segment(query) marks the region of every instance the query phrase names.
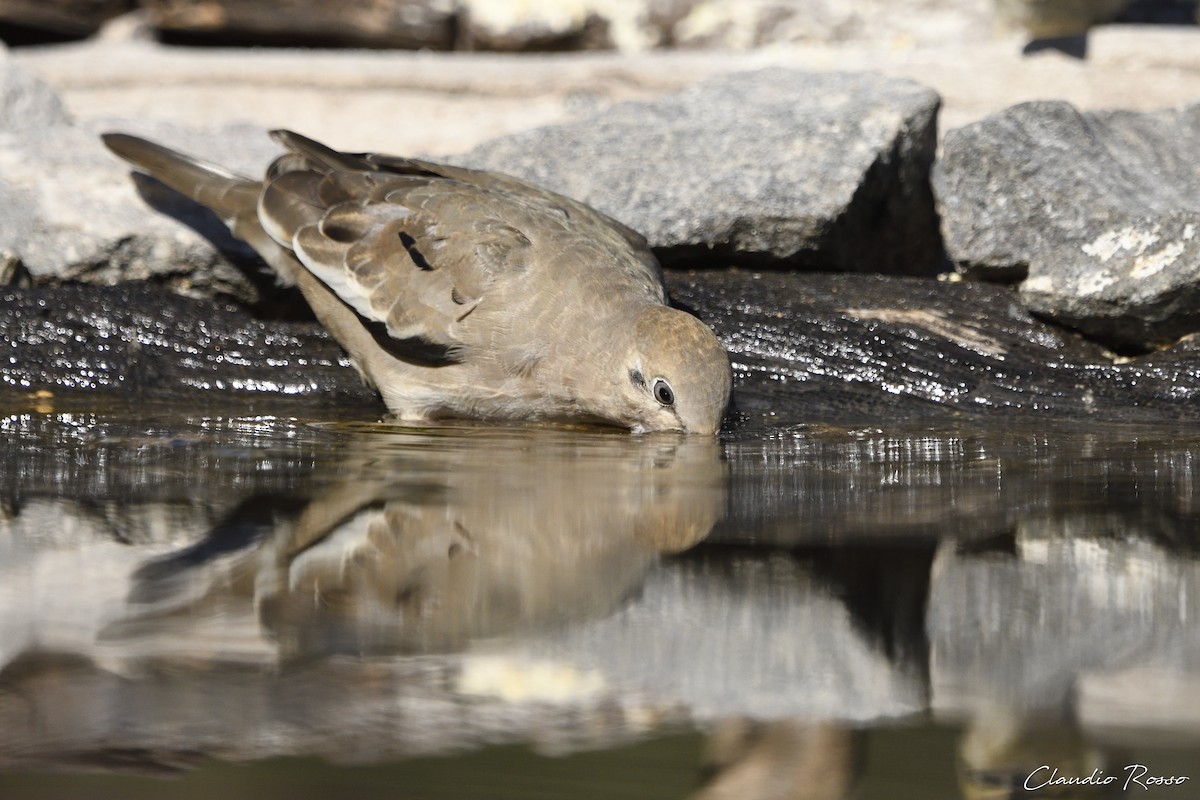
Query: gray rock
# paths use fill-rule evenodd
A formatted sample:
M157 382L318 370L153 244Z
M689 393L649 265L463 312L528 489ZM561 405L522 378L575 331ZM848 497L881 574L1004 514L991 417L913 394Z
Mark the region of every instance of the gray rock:
M908 81L887 79L870 74L813 74L777 68L721 77L658 100L624 104L579 121L498 138L459 158L460 163L518 175L590 204L644 234L666 263L729 262L867 272L933 274L939 266L941 249L927 176L934 152L938 97L933 91Z
M61 99L55 90L42 81L30 75L14 64L9 58L7 51L0 49L0 134L39 128L67 122L69 118Z
M942 161L935 167L934 182L941 208L947 251L963 274L990 279L1024 278L1020 296L1031 310L1121 349L1140 350L1167 343L1200 327L1200 192L1200 105L1148 114L1121 111L1081 113L1062 101L1021 104L947 135Z
M278 151L263 130L246 126L204 131L166 124L112 120L81 125L53 124L25 127L0 138L0 205L7 211L0 219L0 253L21 263L35 284L75 281L108 284L129 280L155 280L191 296L226 295L252 304L271 291L274 283L248 248L232 239L219 220L153 182L133 182L127 166L105 150L97 135L104 130L124 130L149 136L178 148L257 175Z

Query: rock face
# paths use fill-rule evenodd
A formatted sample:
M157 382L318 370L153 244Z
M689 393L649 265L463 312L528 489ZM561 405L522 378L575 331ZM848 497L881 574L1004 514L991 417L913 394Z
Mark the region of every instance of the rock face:
M780 69L725 77L655 102L627 104L582 122L499 139L460 159L467 163L520 175L595 205L647 235L666 262L722 263L730 257L743 264L928 274L938 267L941 249L927 176L935 140L936 94L915 84L863 75L813 75ZM238 126L206 131L165 124L116 120L70 126L56 97L10 66L11 106L22 110L6 117L13 134L0 143L0 202L11 211L0 222L0 254L22 265L35 282L152 280L194 297L227 296L252 305L273 294L273 282L246 247L236 242L212 215L152 182L132 182L127 168L102 147L97 134L104 129L130 131L251 175L260 175L278 151L261 128Z
M1200 327L1200 134L1200 105L1155 113L1113 112L1081 113L1062 102L1038 102L1019 105L946 135L943 160L935 167L934 182L940 204L947 250L961 273L991 279L1025 278L1020 288L1023 301L1036 313L1074 328L1120 349L1137 351L1170 342Z
M644 234L666 265L731 263L862 272L932 275L940 265L941 244L927 180L936 141L937 94L916 84L867 74L817 74L771 69L716 78L659 100L621 105L589 118L501 138L485 144L459 159L462 164L511 173L588 203Z

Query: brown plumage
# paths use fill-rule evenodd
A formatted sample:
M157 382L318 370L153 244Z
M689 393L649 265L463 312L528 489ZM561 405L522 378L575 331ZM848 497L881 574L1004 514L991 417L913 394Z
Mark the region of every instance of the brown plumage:
M340 153L289 131L272 134L288 151L271 165L262 181L252 180L129 135L106 134L103 141L115 153L177 191L212 209L286 280L297 284L321 321L344 346L365 378L378 388L390 410L404 419L459 417L605 422L636 430L716 432L731 389L729 358L711 331L692 316L666 306L658 264L640 235L588 206L505 175L383 155Z

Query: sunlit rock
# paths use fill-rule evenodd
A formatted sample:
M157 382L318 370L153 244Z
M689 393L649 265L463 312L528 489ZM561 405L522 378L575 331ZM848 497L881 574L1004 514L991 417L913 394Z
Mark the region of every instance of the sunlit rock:
M1165 344L1200 328L1200 174L1194 154L1200 150L1200 105L1152 113L1119 111L1082 113L1063 102L1024 103L946 135L944 156L933 171L948 251L960 271L977 278L1022 279L1021 298L1032 311L1118 348L1142 350Z
M222 294L251 304L271 292L274 281L241 243L233 241L216 218L197 212L197 207L153 182L134 183L128 168L103 148L97 136L110 125L41 124L19 128L0 145L0 202L8 211L0 222L0 252L15 258L34 283L77 281L104 284L146 279L171 286L181 293L210 298ZM204 132L167 124L141 121L112 121L111 127L148 134L239 169L261 170L277 151L262 129L243 127Z
M14 64L5 48L0 44L0 131L10 134L39 130L45 127L69 123L70 118L57 92L47 84Z
M641 232L667 263L679 266L754 265L931 275L940 267L941 245L927 177L935 147L938 95L916 83L868 74L810 73L777 68L717 78L654 101L623 104L575 122L525 132L487 142L459 159L465 165L508 172L585 202Z

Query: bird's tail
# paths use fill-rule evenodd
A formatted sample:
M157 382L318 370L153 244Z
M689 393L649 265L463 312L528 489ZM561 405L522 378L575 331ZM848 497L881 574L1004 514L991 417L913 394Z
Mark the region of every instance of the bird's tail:
M162 183L214 211L230 229L234 236L249 244L274 270L279 280L285 285L294 285L304 270L287 249L281 246L270 237L258 220L257 209L263 182L246 178L218 165L183 154L142 138L122 133L107 133L102 135L103 143L115 154Z
M262 183L237 174L223 167L183 154L142 138L122 133L104 133L101 138L110 151L174 190L210 208L232 228L242 216L254 213Z

